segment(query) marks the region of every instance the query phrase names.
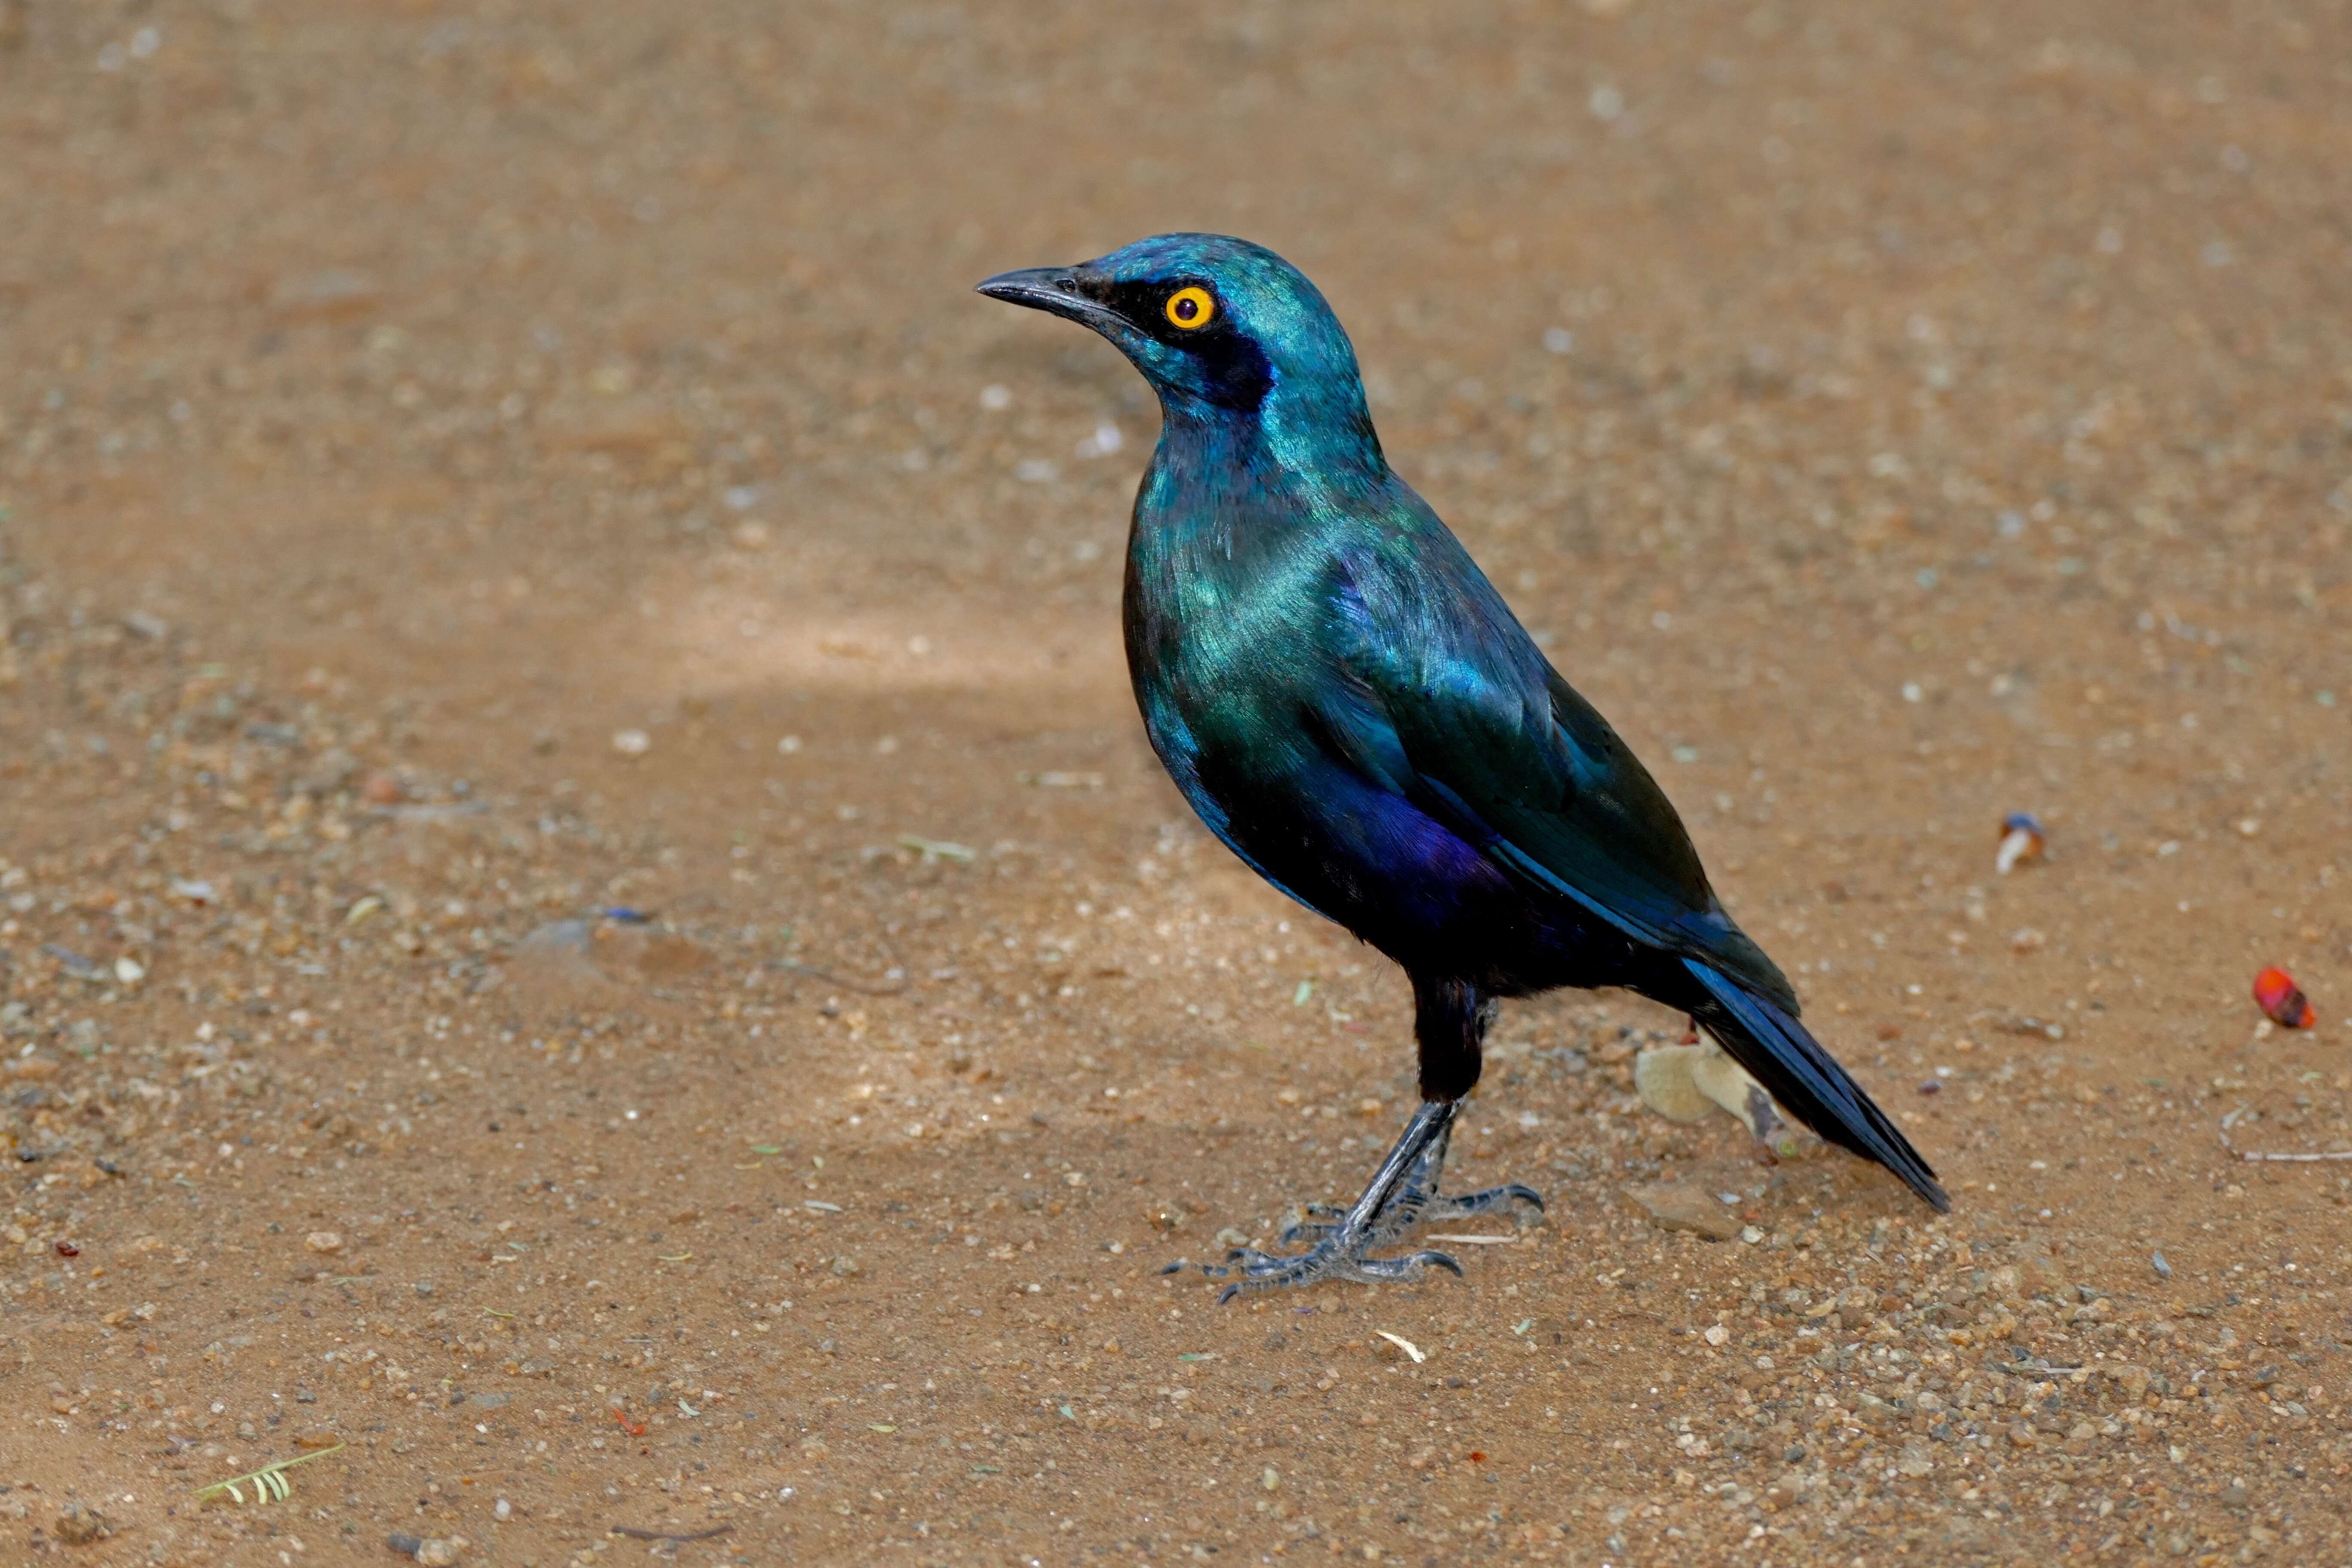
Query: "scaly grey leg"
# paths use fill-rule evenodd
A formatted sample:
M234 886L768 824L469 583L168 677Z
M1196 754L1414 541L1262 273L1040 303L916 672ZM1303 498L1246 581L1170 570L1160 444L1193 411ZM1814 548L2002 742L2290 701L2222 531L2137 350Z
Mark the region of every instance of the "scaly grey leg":
M1441 1194L1438 1184L1450 1142L1451 1123L1418 1156L1395 1198L1381 1215L1369 1245L1375 1249L1393 1245L1415 1226L1482 1216L1517 1203L1526 1203L1541 1214L1545 1206L1539 1193L1517 1182L1459 1196ZM1330 1233L1348 1212L1329 1205L1304 1205L1302 1220L1287 1227L1280 1237L1285 1243L1317 1239Z
M1328 1279L1368 1282L1415 1281L1433 1266L1462 1274L1457 1261L1442 1252L1420 1251L1401 1258L1375 1258L1366 1255L1391 1243L1423 1219L1483 1214L1513 1201L1542 1202L1531 1190L1515 1184L1459 1199L1441 1197L1434 1190L1459 1101L1425 1102L1417 1111L1358 1200L1344 1212L1316 1205L1307 1213L1331 1216L1328 1223L1293 1226L1285 1237L1313 1235L1313 1243L1302 1255L1280 1256L1251 1248L1234 1248L1223 1265L1195 1264L1181 1259L1161 1268L1163 1275L1195 1268L1211 1279L1236 1279L1219 1297L1221 1304L1244 1291L1306 1285Z

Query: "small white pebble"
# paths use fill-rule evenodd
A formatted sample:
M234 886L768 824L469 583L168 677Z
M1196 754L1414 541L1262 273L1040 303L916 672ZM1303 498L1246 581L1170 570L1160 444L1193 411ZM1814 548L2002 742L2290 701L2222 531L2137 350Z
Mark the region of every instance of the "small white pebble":
M635 756L645 754L650 750L651 739L645 731L631 729L616 731L612 738L612 745L615 751L625 755Z

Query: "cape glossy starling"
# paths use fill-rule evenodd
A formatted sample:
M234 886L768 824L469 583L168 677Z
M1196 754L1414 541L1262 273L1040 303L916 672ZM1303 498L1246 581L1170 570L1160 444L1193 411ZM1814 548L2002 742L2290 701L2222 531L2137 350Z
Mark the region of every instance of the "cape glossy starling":
M1518 1184L1458 1198L1437 1192L1447 1140L1462 1100L1475 1084L1495 999L1563 987L1623 986L1687 1014L1790 1112L1829 1141L1885 1165L1938 1210L1947 1198L1912 1144L1804 1027L1788 979L1724 911L1667 797L1601 714L1556 672L1454 534L1383 459L1349 341L1315 285L1275 253L1233 237L1180 233L1150 238L1080 266L1006 272L978 286L984 295L1077 321L1119 347L1160 395L1163 430L1135 502L1126 574L1123 624L1133 688L1152 747L1208 827L1268 882L1399 962L1415 994L1422 1106L1357 1203L1286 1234L1312 1244L1293 1257L1240 1248L1208 1272L1246 1289L1325 1279L1399 1280L1454 1261L1436 1251L1376 1258L1417 1224L1541 1201Z

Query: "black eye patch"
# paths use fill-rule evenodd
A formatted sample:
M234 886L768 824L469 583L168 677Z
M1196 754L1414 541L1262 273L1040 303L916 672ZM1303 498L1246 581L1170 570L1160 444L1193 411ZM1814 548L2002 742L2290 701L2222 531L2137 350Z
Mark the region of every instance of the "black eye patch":
M1166 307L1172 291L1197 286L1216 296L1213 287L1189 278L1097 285L1087 291L1143 333L1184 353L1202 372L1201 390L1213 405L1242 410L1255 409L1272 385L1271 365L1259 343L1235 325L1232 312L1221 302L1207 324L1189 329L1171 321Z

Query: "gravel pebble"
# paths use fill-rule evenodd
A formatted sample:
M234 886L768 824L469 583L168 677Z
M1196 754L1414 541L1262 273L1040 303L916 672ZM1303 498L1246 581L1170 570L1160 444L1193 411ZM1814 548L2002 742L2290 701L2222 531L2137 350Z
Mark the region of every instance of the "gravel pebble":
M1738 1236L1743 1226L1738 1213L1725 1205L1703 1183L1679 1181L1625 1187L1622 1194L1652 1223L1665 1230L1692 1232L1715 1240L1729 1240Z

